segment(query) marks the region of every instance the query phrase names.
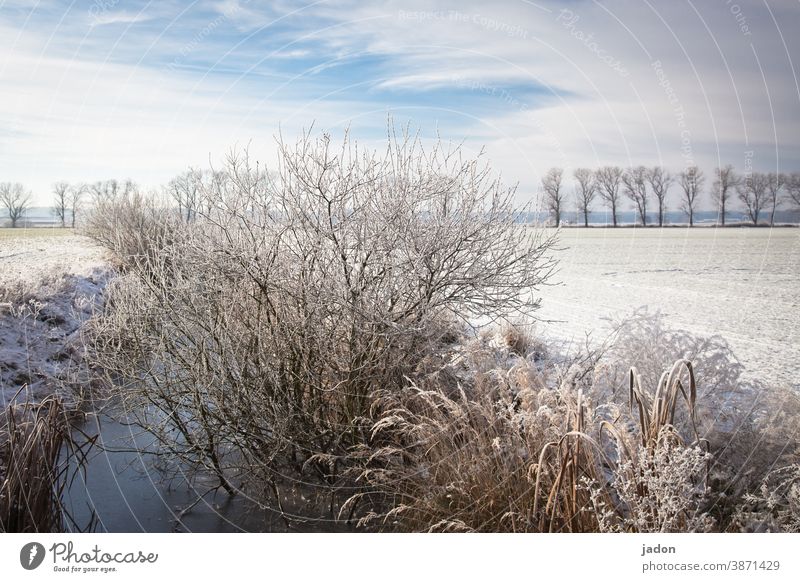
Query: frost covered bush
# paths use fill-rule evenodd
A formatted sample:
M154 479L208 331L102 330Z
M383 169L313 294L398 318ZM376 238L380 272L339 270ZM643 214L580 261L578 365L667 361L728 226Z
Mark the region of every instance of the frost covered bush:
M157 255L171 243L179 220L159 198L141 192L136 184L127 181L122 189L105 190L102 195L97 194L82 230L84 234L92 238L113 252L115 259L124 267L135 268L141 273L151 268L150 262L158 261Z
M553 266L549 256L554 240L521 223L522 215L512 204L513 190L505 188L481 164L440 143L427 150L412 138L391 138L384 153L363 151L346 138L341 145L304 135L294 146L281 142L278 164L271 173L244 154L231 154L224 168L192 182L192 197L180 197L180 211L133 192L107 200L89 220L89 232L114 252L125 269L107 289L105 310L89 326L92 366L103 371L131 420L152 434L160 467L210 472L230 494L244 489L255 500L284 512L285 491L296 489L340 519L379 529L415 531L691 531L796 528L797 488L789 468L800 459L797 439L800 399L791 391L768 388L746 374L724 340L667 328L659 315L640 312L618 325L607 343L564 355L512 323L536 307L530 289L546 281ZM468 333L464 323L487 319L504 322L499 332Z
M450 345L464 319L479 317L499 318L535 308L530 290L546 280L552 266L547 254L553 240L520 223L523 211L513 207L513 189L504 187L478 159L464 159L460 150L438 143L427 149L410 136L392 137L383 153L365 151L347 138L337 146L328 138L305 135L295 144L279 143L279 162L271 173L244 154L232 154L212 182L206 182L192 220L175 220L136 198L113 202L90 223L96 238L120 255L129 270L109 288L106 312L93 322L94 357L141 426L155 435L160 457L216 473L220 486L232 492L242 485L262 500L281 479L302 479L329 493L350 485L341 477L353 451L372 441L372 415L381 413L375 395L400 390Z
M661 533L700 532L711 531L715 524L713 518L704 511L707 499L705 479L711 455L699 447L678 445L670 438L663 438L653 450L640 445L633 457L624 460L615 467L610 482L602 485L589 483L594 510L598 518L598 528L600 532L657 532ZM614 500L611 505L606 500L609 496Z
M696 430L696 439L711 456L708 466L705 510L716 523L715 529L722 531L758 528L758 524L745 526L741 509L753 493L762 489L765 477L776 468L791 466L800 459L800 445L796 437L800 424L800 396L789 388L767 385L745 371L724 339L718 336L705 337L667 327L662 315L639 311L625 320L615 323L615 331L594 371L591 388L587 389L595 401L621 404L627 396L628 386L626 375L629 366L635 366L644 384L655 382L661 368L679 357L691 362L696 380L696 396L693 418L688 415L689 408L679 407L673 423L680 434L691 435ZM624 406L613 406L608 418L614 418L617 425L627 427L636 426L635 412Z
M738 509L735 521L740 528L750 531L767 531L791 533L800 533L800 464L795 463L772 471L764 478L757 490L744 496L744 502Z
M600 348L568 357L541 358L541 351L518 349L529 342L504 329L457 345L441 370L399 392L381 395L382 414L373 425L373 441L361 452L366 461L358 479L368 484L370 493L352 496L349 508L380 496L384 507L374 506L361 522L391 530L429 531L634 532L733 531L770 528L789 532L797 525L797 465L777 473L765 483L760 482L773 465L785 467L796 458L796 397L752 383L725 369L724 361L736 362L725 344L665 329L657 319L634 324ZM664 340L662 351L678 357L693 355L685 346L699 348L695 358L670 362L658 376L647 360L627 352L632 347L648 346L655 331ZM757 393L756 406L731 410L725 420L712 413L714 406L725 406L727 392ZM626 353L645 373L624 364ZM713 367L701 358L715 353Z

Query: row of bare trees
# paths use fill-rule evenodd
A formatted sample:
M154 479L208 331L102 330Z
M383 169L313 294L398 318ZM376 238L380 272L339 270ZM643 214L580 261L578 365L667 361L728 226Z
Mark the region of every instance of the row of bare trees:
M588 227L592 203L599 198L610 211L613 226L618 226L618 214L625 199L630 200L641 224L646 226L651 202L656 205L659 227L664 225L667 207L667 193L676 182L680 188L680 209L688 218L689 226L694 226L694 216L706 182L704 171L693 165L674 176L660 166L649 168L640 165L626 170L618 166L605 166L597 169L579 168L573 172L576 207ZM748 219L756 225L764 212L769 212L769 224L773 225L777 209L785 203L800 210L800 173L753 173L738 174L731 165L714 169L715 178L708 193L718 212L718 223L725 225L732 200L739 200ZM119 181L111 179L88 184L59 181L53 185L53 211L62 227L75 226L76 218L87 198L92 205L103 200L113 200L138 190L138 185L130 180ZM226 186L225 172L205 171L191 168L172 179L164 188L164 192L174 201L181 216L188 222L195 218L203 203L203 192L221 192ZM561 225L568 201L563 168L553 167L541 179L541 190L548 210L557 226ZM33 195L21 183L0 183L0 206L6 209L12 227L16 227L31 205ZM265 187L269 177L263 169L252 167L244 174L252 177L250 183L237 185L251 193Z
M663 227L667 209L667 196L671 187L676 183L680 188L680 210L687 216L689 225L694 226L694 217L703 194L706 180L703 170L692 165L675 176L660 166L648 168L642 165L626 169L616 166L606 166L596 169L578 168L573 172L576 207L588 228L592 202L599 198L610 211L613 226L618 226L618 214L625 198L631 202L641 224L647 226L649 209L653 203L657 209L658 225ZM785 202L800 210L800 172L790 174L753 172L739 175L731 165L714 169L715 178L708 193L716 207L720 224L724 225L734 196L740 201L747 217L754 224L758 224L761 214L769 211L769 225L774 224L776 210ZM564 184L564 169L554 166L548 170L541 180L541 191L547 209L553 218L556 226L560 226L568 200L567 190Z
M113 200L119 197L128 195L138 190L137 184L130 179L122 181L114 179L109 179L88 184L84 183L77 183L73 184L63 181L58 182L53 185L53 211L56 217L60 222L62 228L67 226L68 218L71 227L75 227L77 217L87 199L94 205L103 200Z
M193 221L208 203L210 194L220 195L233 187L242 188L251 195L266 189L267 175L263 168L254 167L235 168L239 173L250 177L247 183L233 183L228 172L212 170L206 171L191 168L173 178L162 190L167 199L171 199L181 217L187 222ZM52 189L52 210L61 227L75 227L77 218L86 205L95 207L99 204L127 198L140 192L139 184L129 179L123 180L109 179L90 183L72 183L61 181L54 183ZM16 227L32 205L32 193L19 183L0 183L0 207L6 208L12 227Z
M84 183L71 183L64 181L54 183L52 189L52 211L62 227L75 227L77 218L87 201L94 206L98 201L115 199L119 197L126 196L138 190L138 185L130 179L122 181L114 179L109 179L88 184ZM12 228L16 228L31 206L33 201L33 197L31 191L25 188L22 183L0 183L0 206L6 210Z

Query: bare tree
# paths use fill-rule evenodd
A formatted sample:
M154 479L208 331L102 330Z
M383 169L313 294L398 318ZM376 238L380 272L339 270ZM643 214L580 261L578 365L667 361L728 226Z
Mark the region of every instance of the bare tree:
M23 185L19 183L0 183L0 204L7 209L12 228L16 228L18 220L23 217L30 205L32 195L30 191L26 191Z
M196 216L198 210L199 200L203 190L203 176L201 170L190 169L172 179L167 186L166 189L169 194L177 203L180 216L188 222L192 221Z
M610 208L612 213L612 223L615 228L617 225L617 209L620 193L620 185L623 172L622 168L615 166L606 166L595 170L595 178L600 196Z
M592 170L585 168L577 168L573 174L577 182L576 194L577 198L577 204L579 211L583 213L584 219L584 226L588 228L588 223L589 208L597 192L597 185L595 181L594 174Z
M727 166L715 168L715 180L712 187L711 196L717 206L719 220L723 227L725 224L727 208L727 203L733 194L734 190L739 186L741 179L736 173L732 165L725 165Z
M647 182L648 170L643 166L637 166L629 169L622 174L622 181L626 196L633 202L643 226L647 226L647 207L648 201Z
M554 216L556 227L560 226L562 209L565 199L562 189L562 185L563 169L556 167L552 167L545 175L542 179L542 189L548 209Z
M56 182L53 186L53 192L54 196L53 203L53 211L57 219L59 219L63 229L66 225L66 217L69 207L69 199L70 185L66 182L60 181L62 182Z
M787 176L786 185L787 194L789 199L799 211L800 209L800 173L794 172Z
M785 186L787 178L785 174L779 173L769 173L767 176L767 189L769 196L769 202L771 203L770 222L770 226L774 225L774 221L775 213L778 207L782 202L781 192Z
M76 223L76 217L82 205L83 200L88 190L88 186L84 184L75 184L70 189L68 195L69 207L71 215L71 227L75 229Z
M92 201L95 205L101 201L110 200L115 199L118 188L117 180L111 180L97 181L88 186L88 191Z
M679 179L683 194L681 209L689 217L689 226L693 227L693 217L696 204L705 180L704 173L696 166L691 166L679 174Z
M660 166L655 166L648 171L646 176L652 191L656 198L658 207L658 223L660 227L664 225L664 218L666 210L666 198L669 188L675 179Z
M757 225L759 216L764 207L767 202L768 196L769 178L766 174L755 172L745 176L737 188L739 198L745 206L747 214L753 225Z
M112 201L121 197L126 197L138 190L138 185L129 178L120 183L116 178L103 181L98 181L88 187L88 190L91 195L93 204L96 204L101 201Z

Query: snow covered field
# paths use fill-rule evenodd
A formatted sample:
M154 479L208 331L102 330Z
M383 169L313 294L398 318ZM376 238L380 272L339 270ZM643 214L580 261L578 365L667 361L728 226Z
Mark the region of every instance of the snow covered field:
M562 341L584 343L586 331L599 341L611 330L608 318L619 319L642 307L665 314L667 325L703 335L723 335L748 371L767 380L797 387L800 375L800 228L599 229L565 229L560 233L559 270L552 285L541 289L542 307L537 316L551 321L540 326L541 331ZM0 228L0 407L26 382L36 397L55 389L70 375L75 380L80 361L79 326L86 320L110 274L105 252L85 237L42 229L15 232Z
M584 342L584 332L593 330L592 337L601 340L611 328L603 318L619 319L644 306L664 314L667 326L705 335L718 334L725 337L748 372L767 380L798 387L800 379L800 228L753 228L581 229L563 229L560 234L559 271L554 279L562 284L541 289L542 307L537 316L552 321L539 328L560 340Z
M73 235L68 231L45 229L16 230L0 229L0 409L23 386L28 385L32 398L39 398L50 392L59 391L67 382L81 382L81 348L78 328L89 316L110 274L104 251L87 238Z

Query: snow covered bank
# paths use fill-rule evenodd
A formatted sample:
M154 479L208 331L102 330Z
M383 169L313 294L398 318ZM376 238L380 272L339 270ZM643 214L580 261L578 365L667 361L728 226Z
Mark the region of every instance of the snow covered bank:
M22 398L40 399L50 393L58 392L68 404L75 401L71 385L81 381L83 348L80 343L80 327L89 317L112 273L104 251L87 238L73 235L55 236L47 232L23 231L18 233L6 231L0 233L0 408L4 408L19 390Z

